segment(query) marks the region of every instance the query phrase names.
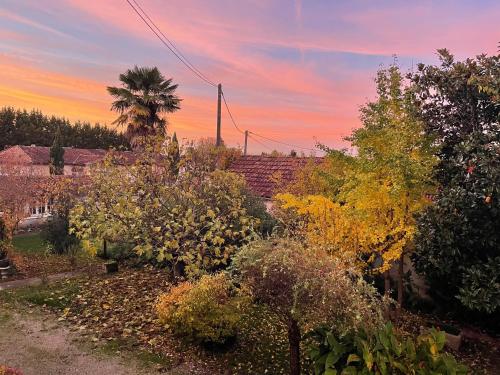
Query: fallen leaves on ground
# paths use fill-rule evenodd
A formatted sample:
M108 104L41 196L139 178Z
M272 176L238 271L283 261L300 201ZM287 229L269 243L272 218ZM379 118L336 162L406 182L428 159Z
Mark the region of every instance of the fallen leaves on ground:
M21 254L14 251L9 251L9 258L15 267L16 273L8 280L21 279L35 277L43 277L54 274L75 271L87 272L98 267L100 262L96 259L82 256L76 257L68 255L47 254L43 253L35 254Z
M102 342L118 340L122 345L131 348L136 347L160 354L173 366L187 362L195 362L197 368L210 368L214 367L209 358L206 362L199 358L201 354L196 346L185 345L168 334L165 329L158 321L155 309L156 300L160 294L166 292L170 286L168 275L165 271L147 267L143 269L126 269L117 274L102 278L95 278L85 279L80 285L80 291L74 298L69 307L65 308L59 320L69 322L71 328L89 336L92 342Z

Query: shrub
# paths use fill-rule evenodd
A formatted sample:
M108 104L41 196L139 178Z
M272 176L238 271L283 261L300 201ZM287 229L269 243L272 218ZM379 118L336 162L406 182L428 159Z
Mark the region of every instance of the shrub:
M258 224L258 219L248 215L244 206L244 180L238 176L222 170L206 171L204 167L185 157L180 162L182 172L175 176L169 159L159 157L165 150L163 145L155 145L143 151L134 165L125 167L111 157L95 168L91 175L86 197L72 210L70 217L72 229L88 251L95 253L101 246L104 239L110 242L125 242L133 245L134 252L149 261L172 268L176 276L185 274L191 277L220 270L228 265L230 258L240 246L248 242L254 234L254 229Z
M442 352L445 342L445 333L432 329L429 333L418 336L416 340L409 338L403 339L396 334L390 322L372 334L362 329L357 332L352 331L344 335L337 335L329 330L322 328L316 329L307 336L315 342L309 346L309 355L313 362L315 375L342 374L392 374L396 375L417 374L425 375L436 374L467 374L466 367L458 364L452 355Z
M233 259L233 272L238 281L250 289L256 301L268 305L288 328L288 336L290 348L290 374L300 374L300 349L301 333L310 329L319 324L327 324L338 332L345 332L361 325L376 326L382 321L382 304L373 288L367 284L352 270L344 268L323 250L309 247L290 239L256 241L243 248Z
M79 243L78 239L74 235L69 233L69 223L67 217L60 216L56 214L48 219L46 223L42 226L42 230L41 235L42 239L50 245L53 252L60 254L67 253L69 249L73 247Z
M249 304L250 299L242 290L235 288L225 274L220 273L213 275L203 275L198 282L184 282L172 288L170 292L159 297L157 305L157 311L161 322L171 331L175 334L196 342L207 343L224 344L229 339L235 337L242 315Z
M243 205L246 210L247 214L252 217L259 219L259 223L256 227L256 229L261 236L266 237L270 236L273 232L273 230L277 223L276 219L268 212L265 204L263 199L252 192L247 188L244 191L245 201L244 199Z

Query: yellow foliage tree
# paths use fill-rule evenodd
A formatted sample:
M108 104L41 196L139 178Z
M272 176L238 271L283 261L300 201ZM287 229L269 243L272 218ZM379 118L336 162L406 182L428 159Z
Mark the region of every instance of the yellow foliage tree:
M331 168L324 170L322 174L330 185L329 194L301 196L289 194L280 194L276 196L279 206L286 211L292 210L302 221L301 228L308 241L324 246L334 255L377 272L386 272L395 261L402 260L405 252L410 250L415 230L414 215L430 202L426 195L432 191L432 171L435 161L431 139L424 135L422 124L414 115L409 98L410 91L404 89L400 71L395 65L388 69L379 71L376 79L378 96L376 101L367 103L361 110L362 127L354 131L348 139L358 152L354 157L340 151L328 150Z

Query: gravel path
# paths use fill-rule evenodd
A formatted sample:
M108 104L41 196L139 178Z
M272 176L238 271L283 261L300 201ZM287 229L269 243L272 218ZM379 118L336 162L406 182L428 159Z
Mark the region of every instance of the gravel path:
M159 373L153 368L146 368L144 364L128 359L103 355L94 352L89 348L84 348L84 344L78 343L78 335L57 324L54 319L37 313L31 314L22 314L9 310L5 310L0 307L0 363L13 367L21 369L25 375L87 375L91 374L100 375L138 375ZM179 375L183 372L174 372Z

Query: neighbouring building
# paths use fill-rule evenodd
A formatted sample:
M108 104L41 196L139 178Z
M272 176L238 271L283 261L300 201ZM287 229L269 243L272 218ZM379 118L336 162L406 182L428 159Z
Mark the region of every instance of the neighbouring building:
M34 146L22 146L16 145L0 152L0 173L4 174L8 173L8 168L15 171L16 174L26 174L34 176L50 176L50 147ZM68 147L64 147L64 176L79 176L88 174L89 166L103 159L109 151L102 149L85 149ZM115 151L116 154L128 161L133 160L133 153L130 151Z
M17 179L22 180L25 185L25 193L32 191L46 179L50 176L50 147L34 146L23 146L17 145L6 149L0 152L0 192L7 189L9 185L12 185L11 181ZM81 177L89 174L91 165L101 161L109 152L103 149L85 149L66 147L64 149L64 176L77 177ZM29 203L26 204L26 216L19 224L19 228L25 228L36 227L45 221L51 214L52 201L39 202L29 198ZM136 160L132 151L112 151L125 164L131 164ZM5 194L13 193L4 191ZM35 192L30 196L36 196ZM0 206L0 215L2 210Z
M284 187L293 182L298 171L303 168L309 163L319 164L325 159L318 157L266 156L248 155L246 156L241 156L231 163L229 170L242 175L245 179L249 189L255 194L264 199L267 208L270 209L272 205L271 201L272 197Z
M272 205L271 200L274 194L280 191L294 180L298 171L312 162L317 164L324 160L320 157L282 157L249 155L239 157L231 163L228 169L243 176L251 192L264 199L267 208L270 209ZM4 178L11 174L29 176L34 182L50 176L50 147L32 146L14 146L0 152L0 179ZM91 165L97 163L105 157L108 151L101 149L83 149L66 147L64 155L64 176L81 177L89 174ZM38 225L51 215L51 201L28 204L26 208L26 218L20 223L20 227L29 227ZM129 151L113 151L126 164L132 164L135 160L134 153Z

